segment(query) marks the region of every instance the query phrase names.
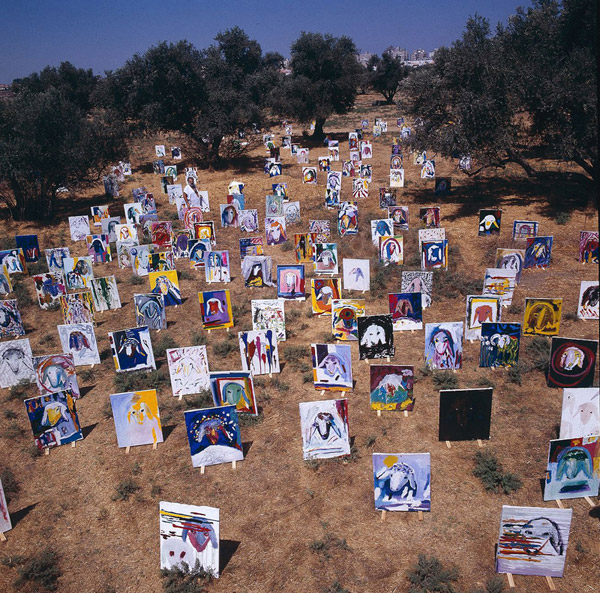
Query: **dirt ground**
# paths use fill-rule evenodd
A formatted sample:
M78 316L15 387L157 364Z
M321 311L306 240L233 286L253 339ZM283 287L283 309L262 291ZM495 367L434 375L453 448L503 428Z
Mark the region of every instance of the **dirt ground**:
M165 359L156 362L164 381L156 386L166 440L154 451L150 446L133 448L128 455L118 447L108 404L116 372L108 350L108 332L135 326L132 295L148 286L131 284L131 272L113 262L95 267L96 276L116 275L123 309L97 314L96 334L103 361L80 381L84 394L77 407L85 438L74 447L59 447L46 456L37 456L23 403L3 389L0 419L0 467L12 470L21 486L9 503L14 528L0 544L0 557L27 556L48 544L60 554L60 593L160 592L158 502L162 500L221 508L221 577L207 586L213 593L321 593L337 582L351 592L398 593L409 590L406 575L421 553L432 554L461 571L457 587L463 593L479 587L494 574L494 555L502 504L553 507L543 501L540 481L544 478L549 440L557 437L563 391L548 388L541 371L526 373L520 386L509 381L506 372L478 368L479 344L465 342L463 368L456 373L460 387L476 387L485 378L494 384L491 439L482 446L495 450L505 470L519 474L524 486L512 495L490 494L472 474L477 442L457 442L449 449L437 439L439 395L430 378L422 374L424 331L395 333L396 364L414 365L416 406L408 417L387 411L379 418L369 405L369 369L353 344L355 390L348 394L353 458L308 464L303 461L298 402L322 399L311 383L302 381L310 369L310 343L324 341L330 333L330 317L313 318L310 301L286 303L288 340L281 345L282 374L259 379L256 388L261 415L258 423L241 427L246 457L233 471L231 465L209 466L205 475L191 465L182 411L189 406L172 396ZM450 247L451 268L464 279L482 282L485 269L494 265L496 247L510 247L513 219L540 220L540 234L555 236L549 271L526 271L516 291L514 313L504 311L502 320L521 322L525 297L563 297L561 336L598 339L598 323L574 319L581 281L597 279L598 266L578 264L579 230L598 228L597 208L587 185L568 166L536 162L545 175L530 180L516 167L470 179L458 172L455 163L436 157L437 176L452 176L452 195L435 198L432 180L422 180L409 154L405 156L406 187L398 190L398 205L409 205L412 228L404 233L407 264L382 276L387 285L366 294L367 314L388 313L387 292L399 291L399 269L417 269L417 215L420 206L439 204ZM348 158L347 134L365 118L386 117L389 133L374 139L373 178L369 197L359 203L359 235L339 239L334 212L324 207L325 174L319 176L318 186L302 185L300 164L282 149L283 177L272 180L262 172L263 146L226 170L199 171L199 188L208 190L219 249L229 249L232 265L231 291L236 317L231 335L216 330L207 338L210 370L241 369L238 345L226 356L214 354L213 345L251 327L249 300L276 297L276 288L246 289L239 269L239 229L221 229L218 204L226 202L227 186L232 179L244 181L247 207L257 209L264 234L264 199L274 181L288 182L291 199L301 201L302 223L288 229L288 236L308 230L308 219L330 218L340 257L372 258L372 279L377 255L370 239L370 219L384 217L379 208L378 187L387 186L391 138L396 132L397 107L370 107L377 96L361 96L351 114L330 119L325 129L340 139L341 158ZM416 513L388 513L385 523L374 507L371 453L431 452L433 506L420 522ZM564 579L554 579L559 592L596 592L600 577L600 522L589 517L585 499L564 501L574 511ZM85 255L85 245L70 243L67 215L89 214L91 205L107 203L100 185L86 194L62 200L60 219L44 224L3 222L3 237L37 232L41 249L67 244L75 255ZM152 174L153 144L175 142L175 137L145 138L132 151L133 174L110 205L111 215L123 215L123 204L131 201L131 189L142 185L155 194L160 219L172 219L175 211L160 188L160 177ZM201 332L197 293L207 287L202 276L179 259L177 269L188 273L180 282L184 305L167 309L168 329L152 340L168 334L181 346L190 345L192 332ZM35 356L61 351L56 326L63 321L60 311L39 310L32 279L22 279L34 303L19 306ZM424 311L424 322L464 321L465 297L434 293L432 307ZM492 206L504 209L500 236L477 237L478 209ZM544 578L515 576L518 591L536 593L548 590ZM275 264L294 263L294 252L281 246L264 248ZM112 500L118 485L129 477L141 488L127 500ZM302 140L300 126L294 126L294 142L311 146L310 164L328 151ZM10 591L16 570L0 565L0 591ZM351 180L343 178L342 199L351 199ZM568 224L557 224L556 215L566 210L572 214ZM521 355L526 361L531 338L521 338ZM26 394L36 395L35 385Z

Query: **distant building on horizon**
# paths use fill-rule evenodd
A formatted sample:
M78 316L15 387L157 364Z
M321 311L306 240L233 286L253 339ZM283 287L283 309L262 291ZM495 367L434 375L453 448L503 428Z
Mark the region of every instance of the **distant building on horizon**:
M366 67L371 57L376 55L370 52L363 52L358 54L357 58L359 63L365 67Z
M427 52L423 49L417 49L412 53L411 57L411 61L415 62L418 61L425 60L428 56Z
M382 53L387 53L393 58L398 58L401 62L405 62L409 60L409 53L406 49L395 46L390 46Z
M12 85L10 84L0 84L0 99L4 98L8 98L13 96Z

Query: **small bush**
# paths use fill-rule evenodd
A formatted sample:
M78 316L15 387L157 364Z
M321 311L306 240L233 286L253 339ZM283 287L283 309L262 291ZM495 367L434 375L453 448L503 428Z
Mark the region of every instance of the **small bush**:
M168 334L161 333L160 337L154 341L153 345L153 349L155 358L162 358L166 357L166 350L179 347L178 343Z
M29 392L30 382L22 379L19 383L13 386L9 389L8 400L22 400L30 396Z
M188 270L184 269L180 271L178 269L178 279L181 280L194 280L193 276Z
M87 369L79 370L77 374L77 375L82 381L86 382L90 382L94 380L95 378L95 370L90 368L85 368Z
M140 285L145 284L146 280L143 277L135 275L132 275L129 279L129 283L132 285Z
M229 355L233 352L237 350L239 345L231 340L224 340L222 341L213 343L213 353L218 356L222 356L224 357Z
M304 384L308 383L312 383L314 379L313 373L308 371L306 372L304 372L302 376L302 380Z
M196 561L194 568L190 568L186 563L182 562L180 566L176 566L170 569L162 569L161 572L164 593L202 593L205 589L204 585L210 582L212 575L200 567L199 561Z
M154 498L161 496L163 490L161 486L157 484L153 484L150 491L150 495Z
M56 336L52 333L51 332L44 334L40 339L40 344L49 346L55 344L56 340Z
M523 384L522 383L522 375L523 369L521 365L517 364L517 365L512 366L507 369L507 375L509 382L519 385Z
M195 346L200 345L206 345L207 343L207 333L205 332L197 331L193 331L191 337L191 344Z
M518 315L523 313L523 309L521 305L517 305L517 304L513 302L508 306L507 311L510 314L514 315Z
M526 350L528 356L532 364L532 368L539 371L544 372L548 371L551 345L550 341L545 336L534 336L532 340L528 344Z
M494 452L489 450L478 451L475 456L475 467L472 473L481 480L487 491L508 494L518 490L522 485L520 478L515 474L503 472L502 466Z
M407 573L407 578L410 584L409 593L432 593L436 592L445 593L455 593L456 591L452 585L458 578L459 574L455 568L449 569L444 568L441 562L434 556L429 557L420 553L418 558L418 562L416 567Z
M571 218L571 214L563 211L558 213L555 220L558 225L565 225L569 222Z
M13 472L8 468L4 468L0 474L0 480L2 484L5 496L8 503L13 497L19 493L20 489L20 485L15 476Z
M273 380L272 385L274 389L279 391L283 393L289 391L290 387L289 385L278 378L277 378Z
M285 348L283 352L286 361L291 367L297 368L301 365L306 363L308 359L310 353L310 349L306 346L294 345L290 345Z
M350 593L349 589L344 588L336 579L330 586L325 589L325 593Z
M481 294L482 288L482 280L468 277L461 272L456 270L450 270L446 271L440 270L434 273L433 288L433 294L439 295L441 299L453 299L471 294Z
M486 377L480 377L477 382L477 385L483 387L488 387L495 388L495 384L493 381Z
M118 393L143 390L153 387L158 388L169 383L169 379L163 370L153 370L149 372L144 370L137 371L116 373L113 379L113 384Z
M7 408L6 407L3 411L3 415L5 419L9 420L13 420L17 418L18 418L18 414L12 410Z
M329 533L326 533L323 539L313 541L309 547L311 551L319 555L324 559L329 559L331 556L330 552L331 552L335 549L346 551L350 551L351 548L348 545L346 540L336 537Z
M131 478L126 478L119 483L115 488L115 494L113 494L112 499L114 501L121 500L123 501L128 500L131 495L139 491L141 487Z
M448 389L455 389L459 387L458 379L455 373L448 371L439 371L435 370L437 371L433 371L432 376L433 383L435 387L441 390Z
M23 563L18 569L18 576L14 583L15 588L21 588L27 583L31 583L48 591L54 591L58 589L58 579L61 575L61 571L59 567L59 559L58 554L49 548L44 548L40 552L26 560Z
M378 438L374 435L369 435L365 440L365 447L370 447L374 445L377 439Z
M294 321L299 318L301 314L300 310L296 309L290 309L290 310L286 312L286 320L293 321Z
M563 318L564 320L573 321L578 321L579 319L577 315L577 312L573 311L569 311L563 314Z
M188 409L193 409L211 407L215 404L210 390L204 390L199 393L190 397L188 400L186 397L186 402Z
M13 288L14 298L18 299L19 305L21 307L34 305L34 302L25 283L25 279L20 279L13 282Z
M245 427L249 427L256 426L262 423L264 419L264 415L261 411L258 415L254 415L246 413L238 414L238 419L239 425Z

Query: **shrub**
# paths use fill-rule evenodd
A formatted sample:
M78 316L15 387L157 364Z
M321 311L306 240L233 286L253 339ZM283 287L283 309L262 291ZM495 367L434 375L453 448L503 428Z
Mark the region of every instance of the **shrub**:
M158 339L154 341L153 345L153 349L155 358L161 358L166 357L166 350L179 347L178 343L168 334L162 334Z
M330 586L325 589L325 593L350 593L350 591L344 587L336 579Z
M94 380L95 378L95 370L90 368L85 368L87 369L79 370L77 374L80 379L85 382L89 382Z
M441 562L434 556L429 557L425 555L419 554L417 566L407 574L407 578L410 584L409 593L432 593L436 592L445 593L455 593L455 590L451 583L456 581L459 575L457 570L453 568L449 569L444 568Z
M35 555L24 561L18 569L18 576L13 585L20 590L26 583L31 583L48 591L53 591L58 589L57 579L61 576L61 571L58 563L59 559L58 554L49 548L44 548Z
M495 388L495 384L493 381L486 377L480 377L478 380L477 385L483 387L488 387Z
M34 304L34 302L24 281L26 280L20 279L18 280L13 280L13 286L14 298L18 299L19 305L21 307L26 306L30 306Z
M191 335L191 344L195 346L200 345L206 345L207 343L207 334L206 332L198 331L193 331Z
M273 388L278 391L283 392L288 392L290 388L289 384L286 383L282 381L278 378L275 378L272 383Z
M2 484L5 495L7 502L10 502L13 496L17 495L20 490L20 485L15 477L14 473L8 468L4 468L0 474L0 480Z
M186 402L188 406L188 409L192 409L210 407L214 406L214 402L212 394L210 390L202 390L201 392L193 396L188 399L186 397Z
M141 487L131 478L124 478L115 488L115 494L113 494L112 499L113 501L122 500L128 500L130 496L140 490Z
M539 371L546 372L549 366L549 362L551 345L550 341L544 336L534 336L528 345L526 351L532 364L532 368Z
M346 541L347 540L336 537L329 533L326 533L323 539L314 540L309 547L311 551L322 556L322 559L328 559L331 557L330 552L336 549L347 551L351 550Z
M515 474L503 472L502 466L494 452L489 450L478 451L475 456L475 467L472 473L481 480L487 491L492 491L496 493L500 493L509 494L519 489L522 485L520 478Z
M479 279L469 278L461 272L456 270L448 270L446 271L440 270L434 273L433 282L433 294L443 299L454 299L461 296L466 296L470 294L481 294L482 288L482 281Z
M507 377L510 382L518 385L522 385L522 371L524 370L521 365L516 365L512 366L507 369Z
M176 566L170 569L162 569L161 574L163 581L163 589L164 593L201 593L205 590L204 585L210 582L212 575L200 567L199 561L196 561L195 567L191 568L183 561L180 566Z
M178 276L179 280L193 280L193 276L188 270L182 269L184 270L178 271Z
M260 412L256 415L248 414L249 413L238 414L238 421L240 426L246 427L250 427L255 426L262 423L264 419L264 413Z
M19 383L13 386L9 390L8 400L24 399L29 397L29 390L30 382L22 379Z
M145 284L145 281L143 277L135 275L132 275L129 279L129 283L133 285L140 285Z
M578 321L578 317L577 312L573 311L569 311L563 314L563 318L564 320L573 321Z
M213 343L213 353L218 356L227 356L236 350L239 346L232 340L226 340L218 341Z
M302 376L302 380L304 384L313 382L314 378L312 371L311 372L307 371L308 372L304 372Z
M286 252L291 251L294 249L294 246L291 241L285 241L285 242L281 244L281 247L282 251Z
M40 344L45 345L51 345L55 344L56 340L56 337L53 333L49 332L40 337Z
M523 313L523 309L521 305L517 305L516 303L512 302L510 306L507 308L507 312L514 315L522 314Z
M569 222L571 218L571 214L563 211L558 213L555 220L558 225L565 225Z
M432 378L434 386L439 389L455 389L459 387L458 379L455 373L448 371L439 371L435 370L437 371L433 371Z

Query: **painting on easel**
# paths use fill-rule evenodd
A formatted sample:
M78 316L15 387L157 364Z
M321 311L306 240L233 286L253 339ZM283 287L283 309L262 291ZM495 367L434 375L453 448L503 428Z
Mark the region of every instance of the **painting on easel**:
M370 365L370 397L371 409L378 410L389 410L412 411L414 406L415 399L413 395L414 377L414 367L410 366L390 365Z
M470 389L440 390L439 421L439 441L486 440L490 439L490 432L493 388L476 388Z
M341 391L353 390L351 350L350 345L332 344L311 344L311 351L313 371L313 381L316 389L324 390Z
M112 394L110 400L114 419L118 445L121 448L151 444L155 446L158 442L163 442L163 437L158 405L156 389L149 390Z
M348 402L346 398L337 400L330 400L310 402L301 402L299 406L300 412L304 459L327 458L337 457L350 454L350 446L348 430Z

